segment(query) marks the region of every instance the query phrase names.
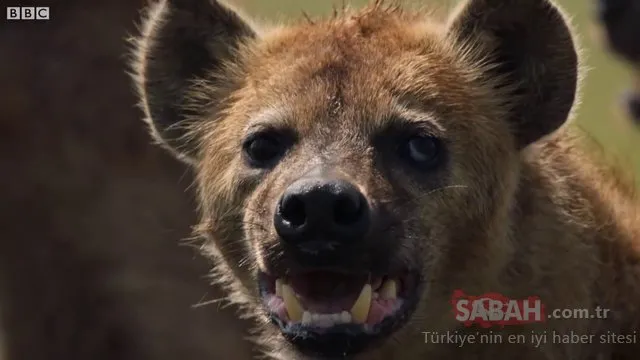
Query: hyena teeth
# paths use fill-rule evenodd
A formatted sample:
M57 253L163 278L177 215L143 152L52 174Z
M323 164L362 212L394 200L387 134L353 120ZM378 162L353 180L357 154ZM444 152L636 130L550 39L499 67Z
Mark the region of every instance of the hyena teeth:
M336 314L332 314L332 319L335 324L338 324L342 323L341 316L341 314L339 313L334 313Z
M347 311L343 311L340 315L340 319L341 323L350 323L352 322L352 318L351 314Z
M304 311L302 318L302 323L303 325L307 325L311 324L313 320L312 317L311 313L307 312L309 311Z
M324 315L326 314L316 314L315 319L314 317L314 322L317 326L326 328L335 325L334 317L330 314Z
M362 289L360 294L350 311L352 318L353 323L363 324L366 320L370 309L372 298L372 288L370 284L365 284Z
M304 310L301 304L295 294L293 290L290 286L286 284L282 284L282 289L281 289L283 301L288 315L291 321L297 322L301 321L303 316Z
M314 325L314 326L327 328L339 324L350 323L352 319L351 315L347 311L343 311L342 313L327 314L323 314L311 313L307 311L304 311L301 323L304 325Z
M395 300L397 297L397 282L394 280L387 280L382 286L380 290L380 296L382 299L389 300Z
M281 279L277 279L275 283L275 292L276 296L282 297L282 287L283 283Z

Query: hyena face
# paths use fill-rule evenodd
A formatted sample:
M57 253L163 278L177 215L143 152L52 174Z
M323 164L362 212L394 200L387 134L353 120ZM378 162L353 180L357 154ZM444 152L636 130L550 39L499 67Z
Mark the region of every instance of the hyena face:
M504 223L518 173L520 150L559 127L567 118L575 95L577 57L569 31L557 8L545 0L506 1L472 0L462 5L447 21L439 22L422 13L410 13L378 2L359 12L344 11L331 19L262 31L216 0L163 1L152 9L138 47L137 81L145 110L156 138L196 168L202 215L200 230L208 238L222 276L241 294L241 300L272 324L298 352L331 356L363 352L393 334L402 337L408 324L437 319L456 279L465 278L477 283L488 277L507 231Z

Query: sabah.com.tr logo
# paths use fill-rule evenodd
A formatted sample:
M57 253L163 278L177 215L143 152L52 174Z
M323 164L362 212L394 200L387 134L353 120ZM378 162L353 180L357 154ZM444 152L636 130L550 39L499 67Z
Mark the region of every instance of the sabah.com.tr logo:
M544 322L546 318L544 305L538 297L530 297L526 299L517 300L508 298L498 293L488 293L478 296L473 296L467 295L461 290L457 290L453 293L451 302L452 304L455 318L466 326L470 326L474 323L482 327L490 327L495 325L499 326L524 324L538 322Z
M539 297L534 296L523 299L511 299L501 294L495 293L488 293L478 296L467 295L461 290L455 290L452 296L451 302L455 319L461 322L468 327L475 324L485 328L493 326L519 325L544 322L548 319L605 319L609 316L610 310L597 306L593 310L571 308L547 310Z

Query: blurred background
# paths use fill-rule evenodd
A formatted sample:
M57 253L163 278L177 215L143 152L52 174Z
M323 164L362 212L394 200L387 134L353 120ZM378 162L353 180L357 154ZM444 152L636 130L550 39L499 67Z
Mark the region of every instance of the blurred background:
M127 62L125 38L134 32L144 0L32 0L28 6L51 6L49 21L7 21L0 8L0 119L0 271L0 360L103 360L249 359L252 350L244 339L248 335L247 324L239 320L233 309L221 304L222 293L205 277L211 265L183 240L191 235L191 225L196 223L189 170L152 143L138 111L130 80L125 72ZM630 65L638 62L640 0L560 0L576 27L584 52L585 66L589 69L582 91L582 102L576 124L594 137L611 156L640 175L640 107L636 118L629 116L629 103L623 94L632 89L640 90L639 70ZM300 18L303 11L312 15L329 14L334 4L341 7L341 0L231 0L253 17L270 22ZM407 6L434 4L451 7L456 1L406 0ZM344 0L353 7L364 5L368 0ZM599 19L605 19L611 32L603 30ZM613 33L616 51L609 50ZM3 3L18 7L25 2Z

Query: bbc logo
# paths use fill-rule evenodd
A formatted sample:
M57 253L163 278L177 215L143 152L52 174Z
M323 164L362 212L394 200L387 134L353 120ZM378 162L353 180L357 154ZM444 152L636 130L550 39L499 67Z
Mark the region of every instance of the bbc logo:
M6 12L8 20L48 20L50 15L50 11L49 7L7 7L7 12Z

